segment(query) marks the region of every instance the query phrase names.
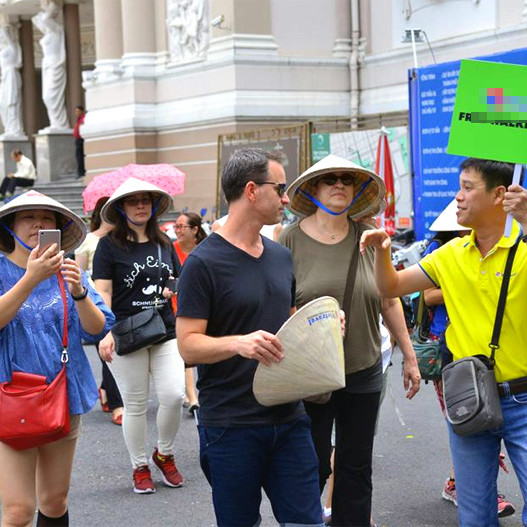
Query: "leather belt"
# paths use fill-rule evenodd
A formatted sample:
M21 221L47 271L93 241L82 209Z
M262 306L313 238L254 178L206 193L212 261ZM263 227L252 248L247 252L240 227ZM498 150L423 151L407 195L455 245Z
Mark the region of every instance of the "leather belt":
M508 396L509 395L514 395L522 393L527 392L527 377L521 377L523 378L513 379L513 380L501 383L497 383L498 391L500 397Z

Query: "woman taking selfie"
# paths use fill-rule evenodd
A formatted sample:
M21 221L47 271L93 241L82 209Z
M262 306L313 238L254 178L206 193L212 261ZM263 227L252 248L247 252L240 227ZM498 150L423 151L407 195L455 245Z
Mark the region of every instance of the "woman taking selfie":
M87 277L73 260L64 259L64 253L73 251L84 239L86 231L83 221L71 211L51 198L34 191L28 191L0 208L0 250L4 252L0 257L0 382L10 381L14 372L23 372L45 376L48 383L55 379L63 368L61 360L64 326L64 315L67 311L68 360L66 364L67 389L70 418L70 433L61 439L29 449L16 450L0 442L0 495L2 510L2 526L32 526L36 504L38 508L37 526L68 526L68 494L76 442L80 432L80 415L90 411L97 399L96 384L81 341L98 341L114 323L113 315L89 283ZM61 251L56 243L46 247L38 247L39 231L57 229L61 231ZM66 310L62 295L64 283Z
M185 386L183 361L178 351L175 336L175 319L170 300L174 293L174 279L177 275L176 255L169 238L159 229L157 218L167 211L172 202L170 195L153 185L130 177L115 191L101 211L103 220L114 225L114 229L99 241L94 258L93 275L96 288L115 314L118 323L99 344L99 352L102 359L107 361L117 383L124 402L123 432L133 468L133 488L135 493L144 494L155 492L146 452L147 413L149 394L149 381L151 375L155 386L159 403L157 411L157 424L158 440L151 459L160 471L164 484L171 487L181 487L183 479L175 464L174 457L175 438L180 425ZM146 312L160 314L164 327L164 335L146 343L140 348L126 354L127 350L115 337L119 335L117 328L127 325L131 318Z
M336 428L332 525L343 526L370 527L372 484L371 478L373 441L382 383L381 340L379 326L379 313L402 348L404 359L404 383L409 399L418 391L420 378L416 360L408 335L400 303L391 300L385 301L378 296L373 269L373 250L361 257L358 246L361 234L369 226L355 222L350 218L367 216L378 209L385 192L383 181L374 173L342 158L330 154L296 179L287 190L291 211L302 219L285 229L278 240L292 251L296 281L297 308L318 297L328 295L337 299L345 312L347 328L344 343L346 387L331 394L331 398L325 404L305 403L306 410L312 421L312 434L320 465L319 474L321 492L330 473L331 435L334 421Z
M180 215L177 220L175 226L175 230L177 237L177 241L173 244L175 249L178 261L178 274L188 255L200 242L204 240L207 236L201 224L201 218L198 214L191 212L187 212ZM199 405L194 382L193 368L190 366L186 366L185 371L185 379L186 393L184 405L192 415L199 409ZM173 303L174 313L177 313L177 297L173 296Z

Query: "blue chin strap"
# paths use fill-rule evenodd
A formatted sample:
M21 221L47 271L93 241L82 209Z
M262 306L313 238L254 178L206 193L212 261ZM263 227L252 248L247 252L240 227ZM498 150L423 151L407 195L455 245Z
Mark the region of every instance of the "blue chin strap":
M9 234L12 235L15 240L22 246L27 250L30 252L35 248L30 246L21 240L5 223L1 222L0 223ZM73 222L73 220L71 220L66 223L66 225L61 229L61 233L65 231Z
M354 204L359 197L360 197L367 187L373 180L369 179L361 185L359 191L353 199L349 206L339 212L332 211L324 205L316 198L310 194L306 191L300 188L296 191L301 193L309 199L314 204L325 212L329 214L334 216L338 216L343 214L347 212Z
M137 226L141 226L148 222L149 221L140 223L141 222L136 222L130 219L126 214L123 209L115 205L115 210L116 208L117 212L123 216L125 220ZM162 197L160 196L156 202L153 205L150 218L154 217Z

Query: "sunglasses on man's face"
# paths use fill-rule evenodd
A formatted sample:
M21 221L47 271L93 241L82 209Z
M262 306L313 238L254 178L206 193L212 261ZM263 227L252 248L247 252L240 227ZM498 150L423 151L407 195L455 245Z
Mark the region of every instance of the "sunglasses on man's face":
M345 175L339 176L331 175L327 175L321 177L317 182L323 182L325 185L332 186L336 184L339 179L344 186L349 186L354 184L355 180L352 175Z
M267 184L274 185L274 188L280 198L282 198L284 195L286 191L286 183L279 183L268 181L264 182L254 182L258 185L262 185Z

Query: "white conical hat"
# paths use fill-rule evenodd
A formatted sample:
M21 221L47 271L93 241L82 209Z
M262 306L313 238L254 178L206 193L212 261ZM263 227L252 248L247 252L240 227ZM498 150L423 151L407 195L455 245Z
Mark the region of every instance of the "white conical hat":
M254 375L253 390L256 400L264 406L278 405L337 390L345 386L344 353L338 302L333 297L325 296L308 303L284 323L277 335L283 347L284 358L279 362L268 367L260 362Z
M37 210L41 209L53 211L61 215L62 219L61 234L61 247L66 253L74 251L83 241L87 233L87 227L84 221L71 210L52 198L34 190L30 190L22 194L11 200L0 208L0 221L7 216L14 213L26 210ZM7 249L0 242L0 250L4 251Z
M350 173L357 181L353 191L356 196L364 184L368 183L354 203L347 212L348 216L353 218L366 216L377 210L386 192L383 180L372 171L362 167L344 158L330 154L309 168L292 183L287 190L290 203L287 207L296 215L302 217L308 216L315 213L317 206L306 196L301 191L305 191L312 195L315 190L314 184L319 177L323 175L338 172Z
M116 224L118 212L115 207L117 201L123 198L137 193L146 192L157 194L153 201L157 203L154 215L158 218L164 214L172 205L172 198L169 193L150 183L139 179L130 177L117 188L106 203L101 210L101 216L107 223Z
M454 198L434 221L430 227L429 230L434 232L457 231L469 230L469 228L461 225L457 223L457 202Z

